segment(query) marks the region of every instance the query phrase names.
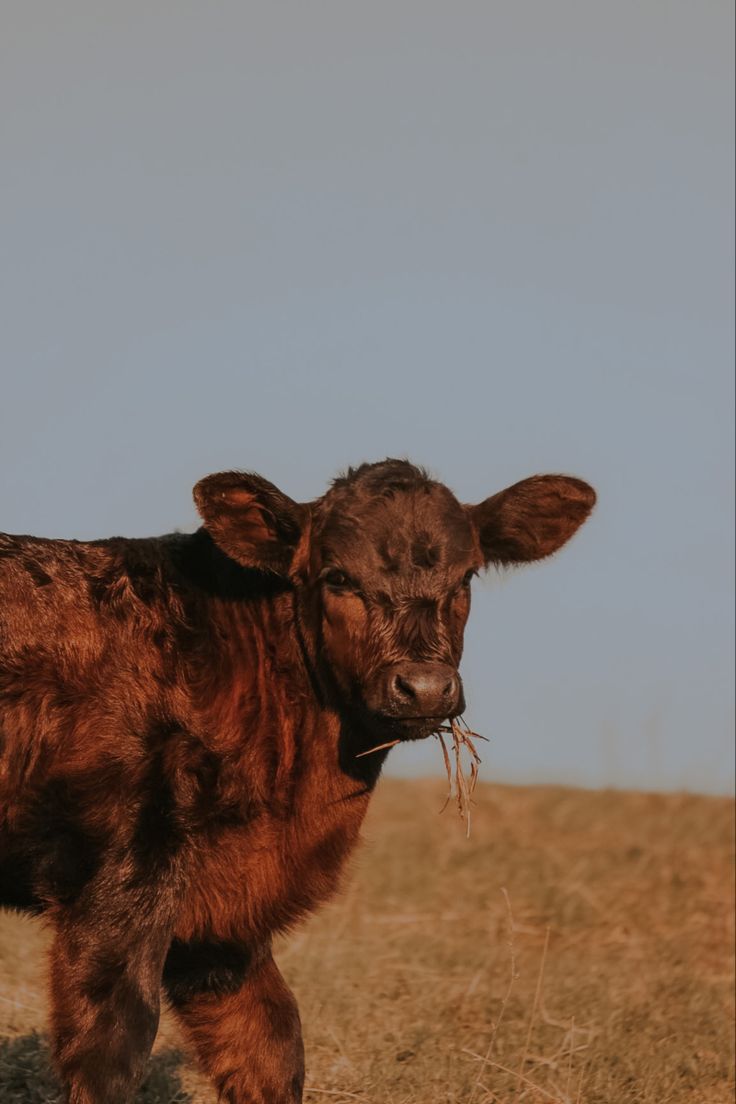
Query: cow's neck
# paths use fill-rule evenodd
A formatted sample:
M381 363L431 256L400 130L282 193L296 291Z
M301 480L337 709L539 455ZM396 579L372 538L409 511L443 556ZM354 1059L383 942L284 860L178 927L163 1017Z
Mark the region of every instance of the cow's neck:
M357 722L343 715L326 703L314 667L314 659L299 629L292 592L282 591L238 603L217 601L212 611L219 643L208 672L216 687L200 688L214 705L213 732L223 750L240 759L242 769L259 791L259 797L275 810L326 808L344 803L362 817L367 801L379 775L385 751L359 758L360 751L370 747L370 739Z

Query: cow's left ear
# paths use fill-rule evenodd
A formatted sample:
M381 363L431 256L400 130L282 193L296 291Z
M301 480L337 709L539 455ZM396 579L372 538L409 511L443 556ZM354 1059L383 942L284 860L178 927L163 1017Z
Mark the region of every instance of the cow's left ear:
M217 545L231 558L244 566L288 575L308 508L295 502L264 478L255 474L230 471L207 476L196 484L193 491L196 506L207 530Z
M485 562L503 565L526 563L541 559L554 553L570 538L589 515L596 501L596 494L592 487L580 479L559 475L539 475L521 481L468 509L477 530Z

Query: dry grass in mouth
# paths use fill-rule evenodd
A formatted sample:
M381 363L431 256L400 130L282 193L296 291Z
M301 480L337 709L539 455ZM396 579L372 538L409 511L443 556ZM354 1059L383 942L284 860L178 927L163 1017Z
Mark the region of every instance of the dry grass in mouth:
M466 820L466 838L470 837L472 796L478 779L481 760L472 739L488 739L471 730L462 717L450 719L449 724L440 726L435 734L441 745L448 782L448 793L441 812L446 808L454 794L460 817ZM467 778L462 763L461 751L463 747L469 752L470 774ZM451 735L453 745L452 749L454 757L454 777L449 753L444 737L445 733Z
M454 796L461 818L466 820L466 838L470 837L472 797L478 778L481 759L473 743L474 739L488 739L472 731L462 717L450 718L449 723L440 725L434 733L441 746L448 782L448 794L440 812L444 811ZM389 749L401 741L397 738L360 753L357 758L363 757L382 750ZM462 747L469 753L469 777L465 772L462 761ZM449 751L444 736L452 736L452 753L454 757L454 773Z

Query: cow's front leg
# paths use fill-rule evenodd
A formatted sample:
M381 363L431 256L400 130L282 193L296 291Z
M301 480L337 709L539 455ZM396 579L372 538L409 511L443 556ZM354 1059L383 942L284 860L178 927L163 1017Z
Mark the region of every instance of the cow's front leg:
M300 1020L295 1000L271 957L270 948L253 951L235 944L174 942L164 967L164 983L170 1001L195 1048L202 1066L217 1088L220 1099L232 1104L301 1104L303 1091L304 1059Z
M155 1038L159 1019L161 975L170 939L169 930L140 926L140 913L126 916L126 924L112 923L102 907L99 912L68 922L58 916L51 960L52 1041L55 1060L65 1088L68 1104L128 1104L141 1078Z

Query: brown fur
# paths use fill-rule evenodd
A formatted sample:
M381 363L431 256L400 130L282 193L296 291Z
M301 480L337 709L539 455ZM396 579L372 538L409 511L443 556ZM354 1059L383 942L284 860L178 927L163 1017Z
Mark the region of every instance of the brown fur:
M55 931L51 970L52 1022L56 1062L71 1104L123 1104L136 1086L156 1033L161 984L221 1097L233 1104L294 1104L302 1099L303 1057L297 1008L270 955L270 940L331 894L354 844L385 755L357 756L384 737L421 738L463 704L458 667L472 575L489 562L521 562L547 555L565 542L590 511L595 497L586 484L562 476L535 477L474 507L463 507L448 490L405 461L389 461L352 470L315 503L298 505L260 477L227 472L199 482L194 496L206 526L194 535L84 543L0 536L0 904L45 914Z

